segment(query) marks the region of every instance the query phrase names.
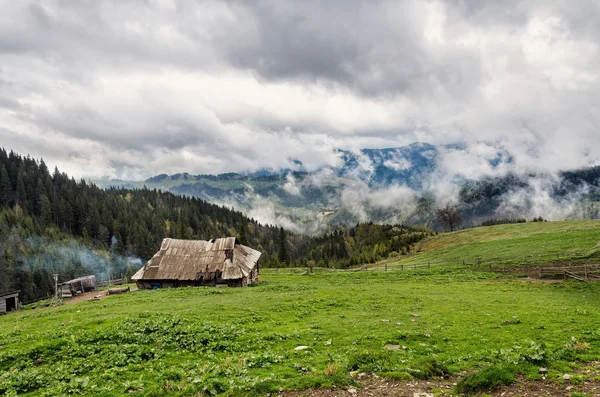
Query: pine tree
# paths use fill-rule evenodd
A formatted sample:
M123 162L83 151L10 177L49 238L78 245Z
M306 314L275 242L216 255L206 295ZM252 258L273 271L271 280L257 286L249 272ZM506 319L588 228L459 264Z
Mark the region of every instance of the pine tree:
M4 164L0 162L0 207L9 207L12 203L12 188L8 173Z
M181 210L180 208L178 215L177 228L177 238L180 239L188 239L190 238L187 224L184 217L182 208Z
M17 177L16 186L16 195L15 200L17 205L18 204L24 209L26 209L27 201L27 196L24 179L23 170L19 169Z
M285 230L284 230L282 226L279 230L278 237L278 258L281 263L289 264L289 254L287 244L287 239Z
M48 199L43 182L41 177L37 179L35 191L35 198L36 198L34 211L36 215L40 216L42 214L43 208L45 204Z
M248 244L247 238L246 231L245 221L241 220L239 224L239 235L238 237L241 244L246 245Z

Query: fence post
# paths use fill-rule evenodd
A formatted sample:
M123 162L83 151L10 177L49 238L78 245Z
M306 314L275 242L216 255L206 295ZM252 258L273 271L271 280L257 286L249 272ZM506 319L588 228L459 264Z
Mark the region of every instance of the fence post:
M404 266L402 263L401 268L402 272L404 270Z
M387 272L387 262L385 265L385 272Z

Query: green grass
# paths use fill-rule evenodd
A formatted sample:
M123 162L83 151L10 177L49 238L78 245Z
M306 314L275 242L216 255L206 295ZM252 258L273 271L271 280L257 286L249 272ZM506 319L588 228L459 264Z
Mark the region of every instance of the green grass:
M515 366L509 365L507 366L495 366L489 367L481 371L470 374L460 380L457 384L455 389L459 393L467 395L471 395L481 391L493 391L505 385L511 385L516 381L515 376L517 369Z
M600 284L568 283L552 284L497 280L493 274L469 272L466 268L444 268L416 271L392 272L369 272L298 275L269 274L259 286L238 289L192 288L140 291L72 305L17 312L0 318L0 393L39 396L68 394L154 396L207 394L262 395L284 389L354 385L350 371L376 373L393 378L425 377L504 364L562 366L571 361L600 359L600 332L596 326L599 322ZM294 351L300 345L310 346L307 350ZM397 346L397 350L384 349L385 344Z
M416 247L417 253L397 259L385 261L391 268L402 265L444 264L481 263L496 265L514 265L574 260L589 261L589 257L598 253L600 246L600 221L596 220L582 221L536 222L520 224L500 225L467 229L450 233L442 233L422 241ZM598 257L592 259L597 262Z

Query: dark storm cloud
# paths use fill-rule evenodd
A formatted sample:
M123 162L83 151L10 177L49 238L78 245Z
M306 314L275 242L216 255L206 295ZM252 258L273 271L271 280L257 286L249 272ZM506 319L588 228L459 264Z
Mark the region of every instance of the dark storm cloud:
M86 139L131 150L137 150L142 151L158 147L171 150L178 150L191 145L219 145L218 137L208 131L201 131L184 119L178 119L176 115L165 116L150 127L146 124L136 125L128 124L126 120L121 123L107 118L90 106L81 105L62 109L59 108L57 113L51 113L39 114L38 122L49 127L54 130L59 131L74 138Z
M218 172L287 166L289 158L299 159L314 168L336 161L333 148L387 147L404 145L416 140L434 143L466 142L474 147L459 159L462 166L476 173L489 171L476 153L487 153L477 142L492 142L514 154L516 166L527 168L560 169L595 163L600 149L597 133L600 122L600 4L592 0L572 2L539 0L498 2L489 0L403 1L316 0L298 1L172 1L168 0L126 1L0 1L0 118L3 144L39 157L49 153L57 164L76 175L108 175L120 177L144 177L163 172Z
M389 95L399 93L419 95L431 94L435 85L460 86L465 90L476 84L479 77L477 56L455 48L451 53L443 47L430 52L423 36L423 28L418 3L398 2L333 1L329 2L307 1L302 2L278 2L275 7L271 2L255 2L247 7L248 20L242 21L241 28L247 31L244 40L234 43L224 43L222 50L229 61L236 66L251 69L267 80L297 79L341 84L369 95Z

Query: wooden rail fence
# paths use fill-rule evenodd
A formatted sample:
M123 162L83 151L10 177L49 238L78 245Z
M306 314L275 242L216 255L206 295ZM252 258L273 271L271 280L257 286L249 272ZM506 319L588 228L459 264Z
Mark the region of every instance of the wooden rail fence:
M124 278L112 279L108 281L98 282L97 285L99 287L103 287L113 285L119 285L126 284L128 281L126 277L122 277Z
M328 273L343 273L373 271L385 272L386 271L399 271L423 269L427 269L432 267L449 266L465 266L470 268L474 271L492 272L515 275L525 275L531 278L569 278L582 281L593 280L600 280L600 264L570 264L566 265L548 264L532 264L505 266L459 264L447 262L432 262L421 264L394 264L364 265L359 267L346 269L312 267L312 269L308 268L265 268L261 269L261 273L266 274L272 274L276 273L287 274Z
M483 271L488 271L507 274L521 274L533 278L557 278L572 279L584 281L600 279L600 264L590 264L578 265L569 264L565 265L547 264L539 264L537 265L505 266L501 267L485 266L474 267L474 270Z

